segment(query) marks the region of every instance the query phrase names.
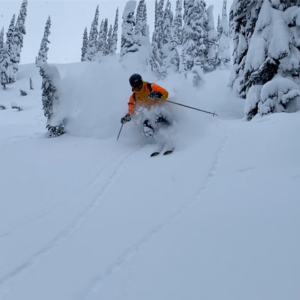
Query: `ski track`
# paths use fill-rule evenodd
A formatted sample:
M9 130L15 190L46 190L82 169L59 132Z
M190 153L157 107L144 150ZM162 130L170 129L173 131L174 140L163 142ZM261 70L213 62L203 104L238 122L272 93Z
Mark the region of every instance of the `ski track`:
M78 193L70 198L65 200L54 206L44 209L40 212L28 217L24 220L19 221L12 225L10 227L7 231L0 232L0 239L1 239L20 229L21 228L41 219L59 208L75 199L79 198L86 190L95 185L99 177L100 176L112 165L115 160L120 158L123 154L121 153L120 155L111 160L101 172ZM94 169L96 168L91 168Z
M115 261L110 264L103 273L95 277L85 289L81 292L77 298L81 300L86 300L101 290L101 289L109 280L112 276L120 271L124 265L130 262L137 256L140 251L149 241L153 239L164 230L180 217L194 204L200 200L202 195L206 192L213 178L216 176L218 168L220 164L228 143L229 138L229 134L225 132L225 136L221 142L220 146L216 152L215 156L207 175L202 186L198 189L194 196L188 201L180 208L159 225L150 231L136 243L127 249L122 253L118 257Z
M3 299L6 295L10 293L12 286L20 281L26 277L32 269L36 267L54 250L60 245L64 242L74 233L79 229L88 217L97 207L100 203L103 198L108 191L113 185L128 163L134 152L136 152L142 146L138 146L125 155L121 155L122 158L120 160L117 164L117 166L109 177L106 184L102 185L102 187L93 198L91 202L88 207L81 212L70 224L49 243L44 247L40 250L35 253L25 262L13 270L7 275L0 279L0 299ZM95 183L98 177L103 173L101 172L94 181Z

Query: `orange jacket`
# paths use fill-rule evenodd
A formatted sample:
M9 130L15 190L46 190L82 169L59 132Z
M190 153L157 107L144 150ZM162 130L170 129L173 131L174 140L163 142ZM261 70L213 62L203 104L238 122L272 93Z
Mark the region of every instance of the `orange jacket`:
M152 91L163 93L161 99L165 101L168 97L168 91L158 85L154 83L149 83L144 81L142 89L138 91L133 90L133 94L131 96L129 100L128 114L132 115L135 111L135 108L141 106L150 109L152 106L157 105L162 103L162 101L160 100L152 99L148 99L148 95L151 91L148 86L149 84L151 87Z

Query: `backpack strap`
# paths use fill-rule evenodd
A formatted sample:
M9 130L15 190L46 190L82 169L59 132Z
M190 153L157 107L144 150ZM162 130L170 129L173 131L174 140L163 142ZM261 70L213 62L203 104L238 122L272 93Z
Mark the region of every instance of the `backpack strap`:
M147 86L150 92L152 92L152 84L147 82Z

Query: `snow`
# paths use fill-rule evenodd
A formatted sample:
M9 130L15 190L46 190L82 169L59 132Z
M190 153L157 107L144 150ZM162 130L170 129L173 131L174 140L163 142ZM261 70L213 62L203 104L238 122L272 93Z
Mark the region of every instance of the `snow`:
M118 141L116 139L131 91L126 79L133 70L120 68L108 62L48 66L53 70L58 69L61 79L60 108L70 119L68 133L57 138L46 138L46 124L41 105L41 78L35 65L20 65L19 81L0 91L0 103L8 108L0 112L0 143L1 157L0 182L1 190L0 231L0 299L10 300L33 299L53 300L80 299L210 299L247 299L298 300L300 292L299 286L300 248L299 236L300 223L299 186L300 174L298 133L300 124L299 113L257 116L250 122L243 121L243 101L235 97L226 86L230 71L216 71L205 75L205 83L199 91L193 89L192 84L175 75L164 81L158 82L147 73L143 74L145 80L156 82L169 90L171 100L202 109L217 112L218 117L173 105L175 152L167 157L149 157L155 146L136 134L133 121L125 125ZM14 101L23 106L23 112L11 110L9 104ZM19 88L28 91L28 96L20 97ZM29 77L33 80L34 90L29 90Z

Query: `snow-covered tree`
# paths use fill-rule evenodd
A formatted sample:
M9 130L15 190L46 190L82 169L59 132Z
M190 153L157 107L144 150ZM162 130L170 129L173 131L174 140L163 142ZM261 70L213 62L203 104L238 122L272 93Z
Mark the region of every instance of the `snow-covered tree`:
M146 5L145 0L140 0L137 9L136 17L135 34L137 37L142 36L146 37L147 35L147 9Z
M98 47L99 54L100 56L104 56L108 55L109 52L107 40L108 30L108 19L105 19L105 20L101 22L101 24L99 32Z
M218 57L220 61L220 67L221 69L225 69L229 66L230 58L231 60L230 51L230 40L229 25L227 15L227 0L223 0L223 2L222 17L220 21L220 25L219 29L221 34L219 42L219 50Z
M168 44L171 40L171 36L173 20L173 15L171 7L171 4L170 0L167 0L166 6L164 11L163 24L163 28L162 35L163 39L162 41L163 45Z
M220 15L218 15L217 26L218 39L219 37L220 39L221 34L220 21Z
M98 51L98 30L99 10L99 6L97 6L95 13L95 15L91 25L89 36L87 49L86 56L86 60L88 61L92 61L96 59L96 55Z
M60 75L58 69L54 66L45 64L40 66L40 74L42 78L42 100L44 115L47 119L46 128L48 129L50 137L55 137L61 135L65 132L66 118L61 119L59 116L58 111L59 98L58 93L58 87L60 80Z
M159 0L159 2L156 1L155 6L155 26L152 38L152 50L150 62L151 68L154 73L160 78L165 78L167 74L165 58L166 58L162 49L164 44L163 42L164 32L164 17L165 13L163 7L164 9L164 0Z
M0 50L3 49L4 43L4 28L2 28L0 32Z
M4 43L2 49L0 49L0 64L1 84L4 90L5 88L6 90L6 85L10 83L10 76L12 68L11 56L12 56L11 52L7 43Z
M119 11L117 8L116 13L115 20L112 35L111 41L112 39L111 45L109 49L109 54L111 55L115 55L116 53L117 48L118 34L118 19Z
M131 0L126 3L123 14L122 19L123 17L122 30L121 43L120 62L124 61L125 56L130 55L130 54L138 51L139 50L136 38L134 33L135 19L134 14L136 6L136 1Z
M47 63L48 53L49 48L48 47L48 43L50 43L49 39L51 23L50 15L47 20L44 32L44 36L43 36L41 44L36 63L39 68L42 65Z
M285 111L287 112L296 110L296 103L300 98L299 84L300 62L300 9L295 2L290 2L264 1L261 8L249 46L245 59L244 70L238 74L243 78L240 82L241 90L246 96L245 111L248 121L257 113L264 115L269 113Z
M5 64L7 65L6 70L6 74L8 77L8 82L6 83L12 83L16 81L16 79L14 75L14 71L13 68L16 63L17 57L16 48L15 50L14 44L14 40L15 24L14 26L15 20L15 15L13 15L8 31L6 35L7 36L6 41L9 51L8 50L7 55L10 55L10 61L11 61L9 65Z
M156 32L156 40L159 51L160 50L162 49L164 32L164 8L164 0L160 0L158 3L157 8L157 29L155 30Z
M27 4L28 4L27 0L23 0L18 17L16 23L14 33L14 53L16 62L14 65L14 72L15 74L18 70L18 65L20 62L20 56L23 45L23 35L26 35L25 22L27 14ZM16 78L16 73L15 76Z
M34 90L32 79L30 78L29 82L30 88L30 90Z
M208 65L212 71L218 64L219 60L217 59L218 53L218 34L215 29L213 11L213 5L212 5L207 8L208 22L208 40L209 44L207 59L208 57Z
M111 55L111 51L113 44L112 36L113 32L113 28L111 24L109 27L109 28L107 36L107 48L108 50L107 55Z
M151 57L150 61L151 69L159 78L160 76L161 72L162 74L161 67L161 63L158 46L156 41L157 39L156 35L158 34L154 31L153 33L152 42L152 48Z
M85 61L86 60L86 56L88 44L88 37L87 30L86 26L84 32L83 37L83 41L81 51L81 61Z
M208 42L208 20L206 10L206 4L204 0L184 0L184 16L183 39L183 50L182 54L186 55L185 56L185 65L184 67L188 72L192 70L197 60L197 74L199 74L198 70L200 66L203 68L207 66Z
M0 32L0 62L1 60L1 54L3 50L4 44L4 28L2 28ZM0 70L1 72L1 68Z
M182 6L182 0L177 0L176 5L175 15L173 23L173 38L172 38L177 44L178 45L182 45L183 35L183 25Z
M171 1L167 0L166 6L164 11L163 24L163 34L162 47L160 50L160 54L162 63L161 68L165 77L167 75L171 72L178 72L179 70L180 60L178 51L176 47L178 46L177 42L172 38L173 19L173 15L171 7Z
M244 70L246 57L247 55L250 42L263 1L264 0L234 0L231 6L229 15L231 32L233 36L233 67L231 73L229 86L233 87L239 96L246 98L246 89L242 81Z

